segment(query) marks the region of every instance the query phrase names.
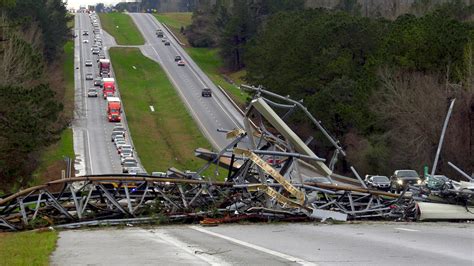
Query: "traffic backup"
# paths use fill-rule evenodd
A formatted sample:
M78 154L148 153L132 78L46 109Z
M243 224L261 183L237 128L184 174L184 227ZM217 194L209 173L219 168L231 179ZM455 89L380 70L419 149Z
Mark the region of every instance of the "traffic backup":
M111 122L120 122L121 120L121 111L122 113L121 106L121 102L119 98L117 97L107 97L107 113L108 121Z

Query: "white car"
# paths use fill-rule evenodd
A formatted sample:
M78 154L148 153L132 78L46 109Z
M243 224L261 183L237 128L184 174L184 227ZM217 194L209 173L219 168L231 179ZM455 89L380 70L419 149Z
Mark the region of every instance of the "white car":
M86 60L85 62L85 66L87 66L88 67L93 65L92 60Z
M131 157L123 157L121 158L121 162L122 166L125 162L133 162L137 163L136 162L135 158Z
M89 43L89 40L85 39L84 41L83 39L83 43Z
M118 153L121 153L122 150L131 150L133 149L131 145L123 145L118 149Z

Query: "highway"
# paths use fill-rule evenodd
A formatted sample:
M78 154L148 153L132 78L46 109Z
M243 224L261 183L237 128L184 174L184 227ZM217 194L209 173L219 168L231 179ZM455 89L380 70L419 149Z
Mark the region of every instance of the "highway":
M216 131L219 129L227 129L242 128L242 115L236 110L222 93L202 71L178 43L172 37L160 23L151 14L141 13L130 13L130 15L144 37L146 41L145 45L140 47L143 54L153 60L159 63L166 72L170 80L178 92L183 101L201 130L210 142L214 148L219 150L225 147L229 142L225 138L225 134ZM157 29L163 29L165 36L170 42L171 46L165 46L161 38L158 38L155 33ZM205 86L212 90L212 97L208 98L201 97L201 91ZM174 59L176 55L180 55L186 63L186 67L178 66Z
M107 122L106 113L106 102L100 95L101 90L99 90L99 97L95 98L87 97L87 89L93 87L93 81L84 79L87 73L92 73L95 77L98 73L97 56L92 54L91 49L93 42L93 29L90 19L88 15L80 13L75 15L75 31L77 36L75 39L75 86L76 90L75 95L75 118L73 123L74 141L74 149L76 156L76 175L121 173L121 164L115 147L111 141L110 137L114 123ZM85 60L92 60L94 66L90 67L85 67ZM89 32L88 36L83 35L84 30ZM88 40L88 43L84 43L83 40Z
M58 241L58 247L50 259L53 265L89 264L100 265L142 265L146 264L175 265L292 265L300 264L307 265L474 265L474 225L467 223L424 223L366 222L362 224L337 224L299 223L231 225L221 225L217 227L185 226L169 226L140 228L86 230L63 231Z

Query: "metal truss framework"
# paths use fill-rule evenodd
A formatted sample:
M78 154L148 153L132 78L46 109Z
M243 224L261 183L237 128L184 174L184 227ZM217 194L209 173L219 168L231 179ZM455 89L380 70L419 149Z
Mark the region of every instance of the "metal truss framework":
M230 141L227 147L217 152L200 149L195 150L196 156L208 162L195 172L189 173L170 168L166 177L115 175L87 176L56 180L43 185L30 188L0 199L0 230L16 230L53 225L57 226L97 224L104 220L112 223L125 222L142 222L154 220L185 221L211 223L217 221L224 222L239 219L267 219L290 220L300 219L335 220L383 218L406 220L417 219L419 211L413 195L420 195L411 191L407 194L408 187L399 195L367 188L353 167L351 168L357 179L334 175L333 170L339 155L346 156L343 148L306 109L300 102L254 87L246 87L256 93L245 112L244 129L222 130ZM298 109L302 111L335 149L329 164L307 147L311 139L304 141L288 127L285 120ZM218 182L203 176L204 171L214 165L220 174L226 172L226 181ZM283 115L278 115L273 107L283 111Z

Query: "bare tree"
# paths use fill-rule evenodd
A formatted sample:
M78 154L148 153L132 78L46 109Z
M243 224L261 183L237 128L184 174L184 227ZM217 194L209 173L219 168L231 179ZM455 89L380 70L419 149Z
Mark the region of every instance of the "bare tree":
M409 168L421 170L424 165L431 166L439 140L439 136L449 103L452 98L457 99L452 118L448 127L445 145L441 154L440 167L441 172L448 171L447 160L451 160L467 168L472 168L472 154L472 131L473 93L460 86L445 86L438 75L409 72L392 72L385 70L379 73L382 86L374 98L376 103L373 109L383 120L388 129L386 135L390 152L390 165L392 169L401 168Z

